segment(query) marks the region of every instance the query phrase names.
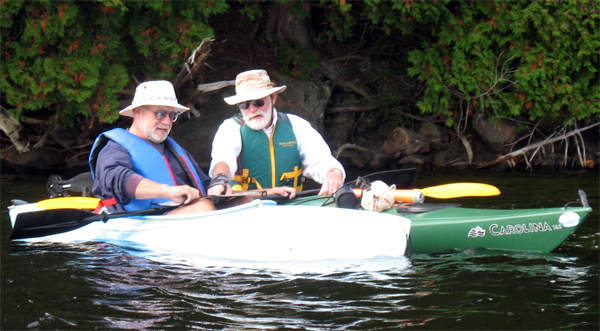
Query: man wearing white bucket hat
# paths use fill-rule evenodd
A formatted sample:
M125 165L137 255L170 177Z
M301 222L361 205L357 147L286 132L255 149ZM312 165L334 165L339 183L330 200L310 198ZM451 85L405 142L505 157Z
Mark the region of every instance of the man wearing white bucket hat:
M178 144L169 136L173 123L181 113L188 111L188 107L178 104L173 86L169 81L149 81L138 85L131 105L120 111L120 115L134 118L128 130L117 128L102 133L95 141L90 154L89 161L94 183L92 193L102 200L98 208L105 207L111 212L132 211L157 207L158 204L172 202L183 205L168 214L182 214L216 210L215 206L210 199L196 199L206 194L205 188L209 185L210 179L200 168L195 160Z
M307 121L296 115L278 112L274 107L279 93L285 90L286 86L275 87L265 70L250 70L236 75L236 95L223 99L230 105L237 105L242 113L222 122L213 140L212 159L209 172L213 179L213 184L208 193L214 195L223 193L230 194L231 190L230 181L233 181L235 190L278 188L275 192L292 198L302 187L303 177L309 177L322 185L319 195L332 195L343 183L345 172L343 166L333 157L328 146L321 136Z

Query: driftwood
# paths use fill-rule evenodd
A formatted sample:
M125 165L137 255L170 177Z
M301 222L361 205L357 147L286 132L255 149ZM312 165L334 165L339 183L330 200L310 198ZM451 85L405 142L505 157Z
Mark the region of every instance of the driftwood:
M203 84L199 84L197 87L197 91L205 93L214 91L219 90L226 87L235 85L235 80L231 80L229 81L223 81L211 83Z
M174 83L174 87L177 93L180 103L191 108L191 112L197 116L199 115L195 105L202 94L206 93L207 88L211 91L216 90L218 86L225 87L229 85L220 85L220 83L201 84L201 71L206 65L207 67L206 61L210 53L210 46L214 40L210 38L205 38L200 44L192 53L184 64L184 68L179 73ZM209 85L208 88L203 85Z
M464 147L467 154L468 160L468 164L471 164L473 160L473 153L470 142L468 141L467 137L461 134L460 134L459 138Z
M0 106L0 128L6 135L10 139L17 151L21 154L29 152L29 144L26 140L21 137L19 133L22 129L22 127L20 124L4 107Z
M353 106L335 107L327 108L326 111L328 113L332 113L351 112L357 112L372 111L377 109L381 107L381 105L375 104L375 105Z
M204 63L210 51L210 45L214 40L210 38L205 38L200 44L192 53L187 60L183 68L178 75L175 81L174 86L176 90L183 86L187 82L191 80L197 76L201 67Z
M600 125L600 123L596 123L580 129L574 130L557 137L551 138L529 145L518 150L502 156L493 161L489 162L479 165L479 168L482 168L497 164L498 163L506 161L512 164L515 162L512 162L513 158L524 155L532 150L536 150L547 144L551 144L558 141L567 139L572 136L578 135L582 132L597 126Z
M347 143L343 145L334 153L336 159L338 159L340 155L344 150L349 149L354 149L360 151L369 151L369 149L357 145L355 144Z
M379 104L374 104L372 105L346 106L334 107L326 108L324 112L331 114L335 113L350 112L365 112L372 111L383 107ZM418 116L408 113L402 111L398 109L393 110L400 114L404 117L410 118L414 120L424 122L446 122L444 121L436 121L436 118L442 114L439 113L432 115L427 118L422 118Z

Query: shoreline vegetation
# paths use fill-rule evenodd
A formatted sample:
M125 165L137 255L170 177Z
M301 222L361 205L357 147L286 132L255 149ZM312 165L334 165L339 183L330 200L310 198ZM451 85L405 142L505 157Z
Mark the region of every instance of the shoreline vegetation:
M206 167L210 159L211 142L218 125L236 112L235 107L227 106L221 99L234 93L233 80L240 71L258 68L268 70L275 82L289 87L275 105L279 111L294 113L308 120L325 138L332 151L345 167L364 171L415 167L426 171L488 169L503 171L597 171L600 160L600 93L597 51L600 47L599 4L593 1L561 2L535 1L484 1L472 3L447 1L369 2L311 1L112 2L102 0L86 2L3 1L2 5L2 93L0 108L2 174L23 172L72 173L73 169L85 168L92 143L99 133L115 127L128 127L127 119L118 118L118 110L130 103L135 86L144 80L166 79L174 83L180 103L192 108L175 125L172 135Z

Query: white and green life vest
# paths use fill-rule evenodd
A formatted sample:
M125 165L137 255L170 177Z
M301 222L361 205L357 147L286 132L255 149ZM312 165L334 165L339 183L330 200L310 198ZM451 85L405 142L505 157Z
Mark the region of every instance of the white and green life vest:
M240 130L242 142L242 149L238 159L238 170L232 181L232 186L239 185L243 190L252 189L260 189L284 186L295 187L298 191L302 190L302 166L295 136L293 129L286 114L278 112L278 120L269 138L262 130L253 130L244 124L240 114L233 117L241 125Z

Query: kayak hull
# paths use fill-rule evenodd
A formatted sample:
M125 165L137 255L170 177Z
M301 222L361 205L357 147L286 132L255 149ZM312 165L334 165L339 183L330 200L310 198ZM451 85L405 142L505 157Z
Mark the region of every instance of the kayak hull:
M528 251L548 253L560 246L579 226L593 210L589 207L569 207L563 208L525 209L515 210L460 208L450 208L419 214L403 215L412 220L411 236L413 253L432 253L450 250L464 250L472 248L483 248L495 250L505 250Z
M155 249L220 258L259 261L300 261L338 259L360 259L378 256L398 256L406 253L410 236L410 253L415 254L430 253L477 248L548 253L556 249L576 231L592 211L585 198L582 206L528 209L479 209L458 207L454 204L420 204L411 210L402 204L380 213L362 210L339 208L332 198L313 196L284 201L256 200L248 204L214 212L180 216L144 216L110 219L106 223L95 222L78 229L61 234L26 240L46 240L62 242L98 240L112 242L136 242ZM13 207L9 211L13 228L17 213L39 210L34 204Z
M473 248L483 248L493 250L503 250L526 251L546 253L552 252L573 234L585 219L592 213L592 208L588 206L574 206L550 208L524 209L486 209L462 208L455 204L424 204L425 208L420 208L423 212L406 212L402 205L393 207L383 213L407 218L412 221L411 238L411 254L434 253L455 250L462 251ZM282 202L287 204L302 205L321 205L326 204L329 208L337 205L326 198L308 197L290 201Z
M361 210L343 210L310 206L278 206L272 201L256 200L247 204L214 212L177 216L164 215L142 216L110 219L106 222L94 222L75 230L39 238L25 239L30 241L76 242L87 241L104 241L118 244L136 243L149 250L196 258L200 256L221 259L270 262L281 261L307 261L349 259L366 259L378 256L401 256L405 255L410 231L410 220L392 215L382 214L375 218ZM13 228L19 212L26 212L26 207L16 207L9 211Z

